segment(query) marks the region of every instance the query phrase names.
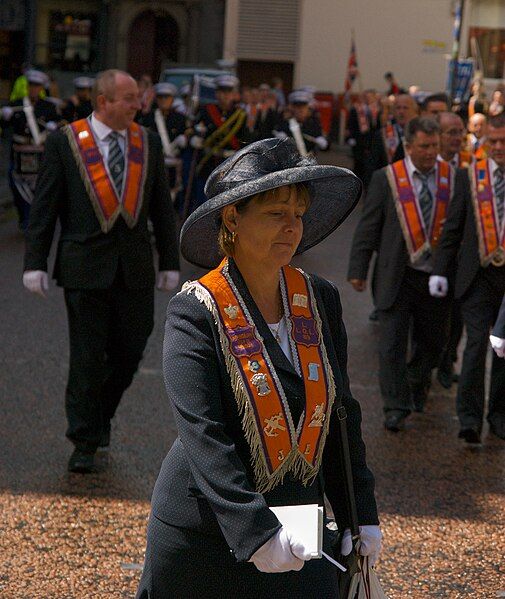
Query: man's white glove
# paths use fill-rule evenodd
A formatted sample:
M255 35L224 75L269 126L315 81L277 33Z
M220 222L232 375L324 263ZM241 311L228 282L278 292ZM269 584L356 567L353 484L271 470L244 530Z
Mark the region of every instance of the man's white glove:
M293 570L298 571L302 569L305 561L311 559L311 554L302 543L298 540L286 529L283 527L252 555L249 561L253 563L259 571L267 573L276 573L285 572Z
M47 272L40 270L28 270L23 273L23 284L26 289L33 293L37 293L43 297L46 297L46 293L49 288L48 280L48 276Z
M358 544L358 550L360 555L364 556L368 556L370 566L374 566L377 561L381 551L382 545L382 534L378 525L365 525L359 527L360 533L360 540ZM351 553L352 547L352 537L350 529L345 529L341 546L341 551L342 555L347 555Z
M347 145L349 145L351 147L355 147L357 143L355 138L349 138L347 141Z
M283 140L283 139L287 139L288 135L285 132L281 131L273 131L273 135L278 139Z
M505 339L490 335L489 339L492 347L498 357L505 358Z
M180 275L180 271L159 271L157 279L157 287L159 290L168 292L174 289L179 285Z
M45 128L48 132L52 132L56 130L58 128L58 124L54 121L47 121L45 124Z
M3 119L7 121L10 120L14 112L13 108L9 106L5 106L1 108L1 115Z
M322 150L326 150L328 146L328 142L326 138L323 136L319 136L314 140L317 146Z
M198 136L193 136L190 141L190 144L192 148L197 149L197 150L202 148L203 146L204 141L202 137Z
M187 141L187 137L183 134L181 134L175 138L174 143L174 144L180 148L186 148L188 142Z
M432 275L429 279L429 289L431 297L441 298L446 296L448 291L448 282L447 278L442 276Z

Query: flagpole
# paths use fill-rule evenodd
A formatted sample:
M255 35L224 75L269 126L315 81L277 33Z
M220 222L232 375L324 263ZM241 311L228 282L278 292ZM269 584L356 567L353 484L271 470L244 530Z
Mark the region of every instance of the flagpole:
M454 29L454 36L451 61L450 65L449 90L451 103L452 104L456 95L457 88L458 72L458 62L460 50L460 43L465 0L459 0L456 9Z

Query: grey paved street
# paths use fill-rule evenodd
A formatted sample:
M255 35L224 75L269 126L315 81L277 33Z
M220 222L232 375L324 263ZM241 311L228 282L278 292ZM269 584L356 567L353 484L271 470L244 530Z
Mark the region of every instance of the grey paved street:
M177 434L161 377L161 351L165 310L169 297L157 292L155 326L140 371L121 403L112 431L112 445L105 471L93 476L67 475L66 464L72 446L65 440L64 394L68 355L66 318L61 290L53 286L46 301L29 295L21 285L23 242L14 221L0 223L1 320L0 447L0 597L8 599L37 598L133 597L140 573L137 565L142 563L150 495L163 457ZM505 590L505 443L484 433L484 446L478 451L465 450L456 439L458 426L454 413L454 390L448 393L435 383L433 396L425 413L412 416L408 431L395 435L383 431L377 378L376 327L366 319L372 306L368 294L357 295L344 280L350 243L359 209L336 233L297 262L309 272L315 272L335 282L341 292L350 350L349 370L354 394L362 403L365 436L370 464L375 473L385 548L377 570L389 597L490 598ZM196 273L186 265L182 278L194 278Z

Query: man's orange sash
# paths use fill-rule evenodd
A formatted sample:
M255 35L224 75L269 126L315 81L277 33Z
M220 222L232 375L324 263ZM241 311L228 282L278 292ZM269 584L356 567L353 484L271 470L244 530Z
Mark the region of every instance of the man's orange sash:
M318 474L335 394L333 377L322 338L321 323L308 277L297 269L287 266L282 269L281 288L293 359L305 386L305 409L297 426L293 421L283 388L261 337L238 290L228 274L228 263L226 258L220 266L187 288L196 285L207 292L205 303L214 312L220 332L221 344L237 401L243 417L242 423L251 451L258 492L266 492L281 482L286 472L290 471L306 484Z
M107 233L113 226L117 218L121 214L130 228L135 227L142 204L145 176L147 169L147 139L144 131L137 123L132 123L127 132L125 170L122 194L119 196L106 167L88 119L83 119L68 125L65 129L68 138L82 178L103 232Z
M405 160L400 160L387 167L388 177L405 241L411 262L415 263L418 259L428 254L438 243L445 218L452 191L452 172L449 164L444 161L436 161L436 176L437 190L435 200L434 216L430 228L426 227L412 183L409 176Z
M397 129L391 121L388 121L386 125L383 128L382 132L383 136L383 140L387 155L388 163L392 163L395 153L398 147L402 142L399 134Z
M470 168L471 176L472 194L479 244L480 264L485 267L491 264L498 266L505 266L505 218L500 227L489 162L487 158L474 163Z

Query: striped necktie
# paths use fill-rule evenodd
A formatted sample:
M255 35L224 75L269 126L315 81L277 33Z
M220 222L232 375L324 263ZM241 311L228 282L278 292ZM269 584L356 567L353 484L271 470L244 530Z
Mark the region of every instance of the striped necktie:
M503 222L504 215L505 209L505 176L504 169L499 167L494 172L494 190L496 201L497 210L500 226Z
M116 190L119 196L121 195L125 163L124 156L119 144L119 133L114 131L108 134L109 144L109 148L108 163L109 171L113 180Z
M433 204L433 197L430 189L428 183L428 176L416 171L416 174L422 183L422 187L419 194L419 203L425 227L426 232L428 233L430 229Z

